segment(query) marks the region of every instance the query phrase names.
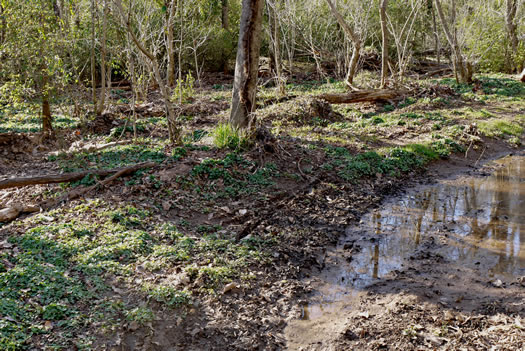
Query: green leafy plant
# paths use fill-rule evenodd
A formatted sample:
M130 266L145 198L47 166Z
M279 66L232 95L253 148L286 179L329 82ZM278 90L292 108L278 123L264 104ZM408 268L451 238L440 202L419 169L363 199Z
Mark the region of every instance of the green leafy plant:
M214 129L212 133L214 144L219 148L228 148L234 150L238 150L247 148L250 144L250 140L248 135L244 130L238 129L227 123L221 123Z
M194 85L195 80L191 74L191 73L187 74L185 79L177 79L176 85L172 97L172 101L181 103L185 103L189 102L193 98L195 94Z

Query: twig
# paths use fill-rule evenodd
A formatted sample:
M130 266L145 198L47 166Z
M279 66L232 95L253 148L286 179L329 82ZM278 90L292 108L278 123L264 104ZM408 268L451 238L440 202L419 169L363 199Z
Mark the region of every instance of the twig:
M485 146L481 154L475 163L474 166L477 166L478 163L481 159L482 158L487 147Z

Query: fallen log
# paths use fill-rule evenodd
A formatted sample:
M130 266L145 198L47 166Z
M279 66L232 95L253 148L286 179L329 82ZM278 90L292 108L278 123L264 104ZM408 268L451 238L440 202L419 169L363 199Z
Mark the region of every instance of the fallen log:
M106 176L116 173L122 170L128 169L131 167L126 167L122 168L118 168L105 170L96 170L96 169L78 172L59 174L55 174L32 177L23 177L0 180L0 190L10 188L28 186L33 185L52 184L77 181L80 180L89 175ZM135 165L141 168L152 167L148 165L152 162Z
M74 200L86 194L100 186L104 186L110 183L120 177L131 174L141 169L154 167L158 163L152 162L146 162L139 164L119 169L116 173L110 177L92 186L75 189L56 199L51 199L43 202L36 206L26 206L17 204L7 208L0 210L0 223L7 223L17 218L21 213L31 213L48 210L57 205L63 202Z
M519 80L520 78L521 82L525 83L525 68L520 75Z
M326 101L333 104L341 104L354 103L365 102L388 101L394 99L406 93L406 91L400 90L378 89L380 90L363 90L340 94L332 94L328 93L324 94L318 96L318 98Z
M453 70L454 69L450 67L447 67L443 68L428 72L422 76L425 77L432 77L436 75L439 75L445 73L452 72Z
M75 153L86 152L98 152L110 147L130 144L134 140L125 140L121 141L112 142L104 144L90 144L84 145L81 143L73 143L67 151L55 151L48 154L50 155L56 156L61 155L70 155Z

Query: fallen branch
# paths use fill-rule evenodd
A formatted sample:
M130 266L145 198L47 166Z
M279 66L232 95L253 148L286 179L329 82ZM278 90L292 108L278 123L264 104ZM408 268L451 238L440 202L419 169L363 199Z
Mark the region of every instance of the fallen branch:
M439 74L450 72L454 70L450 67L445 67L447 68L443 68L435 70L428 72L422 76L425 77L432 77L436 75L441 75Z
M4 223L9 222L17 218L21 213L32 213L47 210L63 202L74 200L86 194L100 186L105 186L118 178L127 175L132 174L141 169L154 167L158 163L152 162L143 163L124 168L118 169L114 175L92 186L72 190L72 191L57 199L51 199L43 202L36 206L30 206L16 205L0 210L0 222Z
M340 94L330 94L330 93L319 95L318 98L322 99L330 103L335 104L357 103L361 102L365 102L388 101L394 99L406 93L406 91L402 90L398 90L381 89L377 90L364 90L356 91L348 93Z
M85 171L61 174L56 174L31 177L23 177L0 180L0 190L4 189L34 185L51 184L78 181L89 175L106 176L130 168L126 167L124 168L120 168L105 170L89 170ZM137 166L150 164L152 163L144 163L136 165ZM150 166L141 166L140 168L152 167Z
M89 144L84 146L78 145L73 144L67 151L56 151L49 154L54 156L63 155L68 155L81 152L97 152L113 146L127 145L133 142L132 140L122 140L124 141L119 141L102 144Z

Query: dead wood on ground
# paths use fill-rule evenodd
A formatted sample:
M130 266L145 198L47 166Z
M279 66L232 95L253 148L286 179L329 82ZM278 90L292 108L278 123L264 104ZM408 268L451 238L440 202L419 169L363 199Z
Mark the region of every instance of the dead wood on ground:
M318 98L326 101L332 104L342 104L353 103L368 102L385 101L389 101L397 98L407 93L406 91L402 90L378 89L376 90L363 90L351 92L350 93L334 94L327 93L318 96Z
M51 199L43 202L36 206L16 204L4 209L0 210L0 222L4 223L9 222L17 218L21 213L31 213L48 210L60 204L60 203L70 201L78 198L86 194L100 186L104 186L107 185L116 179L123 176L132 174L141 169L146 168L150 168L156 166L157 162L146 162L144 163L138 164L131 166L114 170L112 170L113 175L110 177L92 186L75 189L56 199Z

